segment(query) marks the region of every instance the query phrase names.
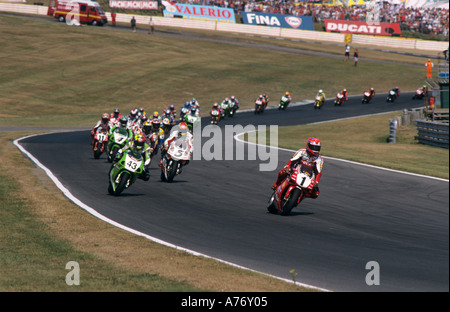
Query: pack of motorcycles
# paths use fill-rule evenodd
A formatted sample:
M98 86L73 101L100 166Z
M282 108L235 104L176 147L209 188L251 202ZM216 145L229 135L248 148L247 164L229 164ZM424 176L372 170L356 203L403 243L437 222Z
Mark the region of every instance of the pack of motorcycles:
M119 196L122 192L130 187L144 171L144 161L140 153L132 149L128 149L120 155L120 159L115 159L116 153L128 143L130 136L127 129L117 127L112 131L108 131L100 127L95 135L93 147L94 158L98 159L102 153L106 153L108 162L113 162L111 171L110 169L108 192L112 195ZM271 195L267 207L270 213L285 215L289 215L292 209L298 205L304 199L307 189L311 187L310 183L315 180L313 174L303 171L301 167L295 167L294 169ZM189 145L185 142L186 136L172 142L163 158L161 170L161 180L169 183L173 181L176 175L181 174L181 165L190 159ZM219 110L210 110L211 124L217 124L222 118L234 116L238 107L235 103L226 103L222 102ZM255 114L262 114L270 101L263 102L259 96L255 102ZM284 95L280 99L278 110L285 110L291 102L291 98ZM364 91L361 103L369 103L373 97L369 91ZM324 104L324 98L318 96L314 102L314 109L320 109ZM334 102L337 107L345 102L344 95L338 93ZM391 90L388 94L386 100L388 102L394 102L398 95ZM423 89L419 88L412 99L420 99L424 97ZM182 120L188 120L182 116ZM185 117L188 115L181 113Z

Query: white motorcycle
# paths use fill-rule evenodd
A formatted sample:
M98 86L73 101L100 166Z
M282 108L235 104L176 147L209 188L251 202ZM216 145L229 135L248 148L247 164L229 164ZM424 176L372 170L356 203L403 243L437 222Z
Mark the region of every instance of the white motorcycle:
M181 168L189 162L191 156L192 148L191 144L187 138L187 135L184 135L171 143L167 151L162 160L161 175L161 180L163 181L172 182L175 176L181 173Z

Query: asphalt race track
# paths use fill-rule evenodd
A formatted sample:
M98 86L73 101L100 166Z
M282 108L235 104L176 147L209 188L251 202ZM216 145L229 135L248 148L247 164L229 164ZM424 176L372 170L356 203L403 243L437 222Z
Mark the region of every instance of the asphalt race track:
M107 190L109 165L104 155L96 161L92 155L89 130L36 136L24 139L19 143L50 170L73 195L101 214L121 224L170 243L255 270L291 280L290 270L295 269L299 282L334 291L449 291L449 181L397 172L326 158L320 187L321 193L317 200L307 199L287 217L267 213L266 204L278 172L292 156L292 152L279 150L277 170L271 171L259 171L259 161L243 160L193 160L170 185L159 180L158 156L152 165L150 182L139 180L119 197L109 196ZM220 128L227 124L256 125L290 125L317 122L423 106L423 101L411 101L412 93L403 93L395 103L385 103L385 95L378 94L370 104L360 104L361 97L352 98L341 107L334 107L331 101L327 101L322 110L314 110L311 105L289 107L287 111L269 110L257 116L250 112L237 114L234 118L221 121ZM380 268L380 286L366 285L366 275L371 271L365 267L369 261L376 261ZM299 148L305 145L301 138ZM204 119L202 124L206 125L209 121ZM208 108L203 106L204 115ZM389 130L387 121L386 128L387 135Z

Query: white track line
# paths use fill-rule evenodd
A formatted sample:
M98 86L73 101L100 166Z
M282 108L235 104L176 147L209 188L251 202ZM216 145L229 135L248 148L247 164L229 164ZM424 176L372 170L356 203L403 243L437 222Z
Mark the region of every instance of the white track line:
M427 178L445 182L449 183L449 180L447 179L424 175L392 169L353 161L332 157L326 156L322 156L323 158L337 161L344 162L356 165L368 167L372 168L396 173L409 175L419 177ZM238 137L250 133L256 132L259 130L253 130L251 131L238 133L234 137L235 140L246 144L250 144L264 147L268 148L272 148L284 151L295 153L297 150L288 149L279 147L271 146L252 142L244 141ZM384 113L379 113L350 117L326 121L310 123L311 124L303 124L306 125L310 125L338 121L356 118L372 116L385 114L392 113L392 112L386 112ZM393 112L394 112L399 111L397 110Z
M162 245L189 253L195 256L201 256L206 258L213 259L220 262L237 268L246 270L257 273L300 286L314 290L329 292L329 290L306 284L279 277L247 268L243 266L233 263L188 249L178 246L130 228L110 219L99 213L93 208L85 204L80 200L71 194L71 193L57 178L52 172L22 146L20 145L20 141L31 137L50 134L58 132L49 132L51 133L36 134L27 136L14 140L14 145L34 163L38 167L42 169L63 193L68 198L74 203L94 216L112 225L134 234L145 238Z

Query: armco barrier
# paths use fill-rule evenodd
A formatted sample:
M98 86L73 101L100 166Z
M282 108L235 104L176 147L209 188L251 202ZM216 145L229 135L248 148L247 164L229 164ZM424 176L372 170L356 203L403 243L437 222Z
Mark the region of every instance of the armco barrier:
M417 124L418 136L416 137L419 143L445 148L449 148L449 123L433 122L429 121L417 120Z
M165 26L185 28L213 30L217 31L242 33L258 35L262 35L294 39L302 40L323 41L339 43L344 44L345 34L293 29L239 24L225 23L213 21L194 20L177 18L167 18L152 16L155 26ZM448 48L448 42L393 38L362 35L352 35L352 44L369 45L373 45L389 47L415 49L422 50L437 51L441 52ZM43 6L7 3L0 3L0 11L42 15L47 15L47 7ZM126 14L117 14L116 18L116 22L125 23L130 23L131 19L134 15ZM149 22L150 16L135 15L136 23L147 26ZM109 21L111 20L110 14L106 13Z

